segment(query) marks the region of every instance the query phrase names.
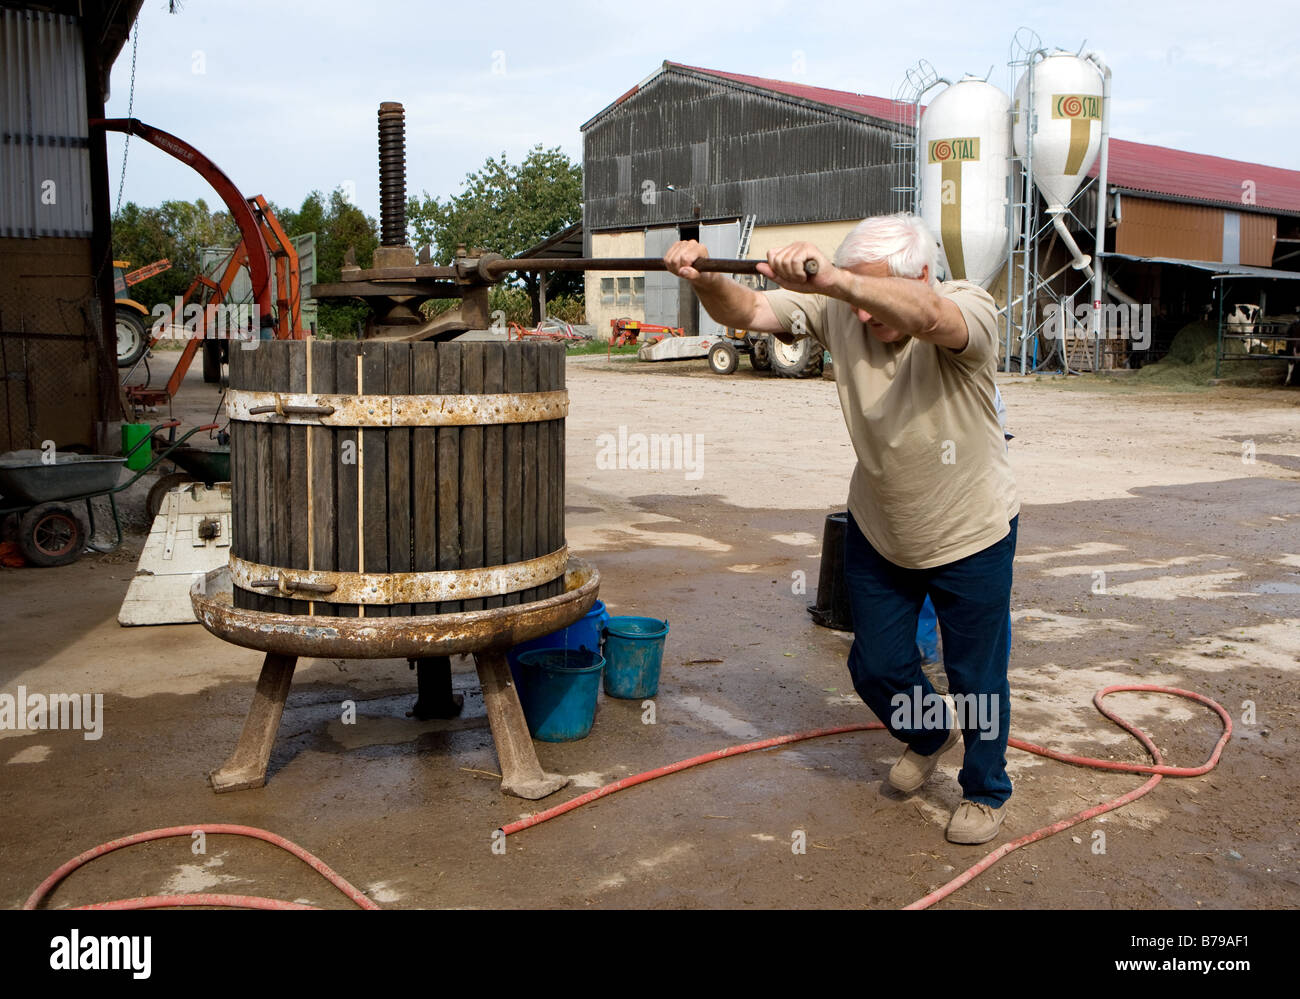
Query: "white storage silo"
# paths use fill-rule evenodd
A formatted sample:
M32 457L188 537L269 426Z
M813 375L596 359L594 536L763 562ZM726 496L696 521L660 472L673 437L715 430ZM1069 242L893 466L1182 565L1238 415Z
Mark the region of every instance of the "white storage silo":
M1007 197L1012 151L1009 98L999 87L969 76L943 90L924 110L919 127L918 152L921 163L920 213L942 242L952 278L970 280L987 288L1005 266L1009 236Z
M1035 63L1032 69L1033 103L1037 126L1032 148L1032 177L1045 199L1048 213L1060 213L1070 201L1096 158L1101 142L1103 78L1095 63L1067 52L1059 51ZM1016 112L1013 130L1016 155L1024 157L1026 115L1021 111L1028 106L1030 75L1028 69L1016 84Z

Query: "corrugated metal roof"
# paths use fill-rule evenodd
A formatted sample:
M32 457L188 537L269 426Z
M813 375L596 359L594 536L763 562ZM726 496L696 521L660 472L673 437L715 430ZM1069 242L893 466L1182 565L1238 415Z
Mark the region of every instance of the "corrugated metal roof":
M622 94L580 127L584 131L611 110L637 94L663 74L674 73L684 76L699 75L725 80L742 87L793 98L799 101L850 112L855 116L863 116L898 125L904 107L910 109L910 105L903 106L890 99L754 76L731 73L665 61L654 73Z
M1112 138L1109 145L1108 186L1253 211L1275 211L1300 214L1300 171L1291 170ZM1254 184L1254 205L1243 201L1247 180ZM1088 176L1097 176L1099 165L1095 163Z
M801 99L866 115L890 122L899 121L898 103L890 99L760 77L725 72L673 63L665 63L665 67L672 67L723 78L748 86L783 94Z
M1266 279L1300 280L1300 271L1293 271L1212 261L1188 260L1164 257L1149 257L1111 252L1106 254L1107 259L1123 259L1136 262L1178 266L1211 272L1213 279L1236 277L1252 277Z

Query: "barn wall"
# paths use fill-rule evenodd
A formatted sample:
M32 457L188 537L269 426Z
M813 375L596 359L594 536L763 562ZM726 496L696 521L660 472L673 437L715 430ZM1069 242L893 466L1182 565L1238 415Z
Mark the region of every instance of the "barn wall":
M1263 214L1242 212L1240 224L1240 262L1246 265L1271 267L1277 238L1277 217Z
M841 221L771 226L756 226L752 234L747 257L763 259L769 250L802 241L811 242L830 258L834 253L847 234L862 220L860 218Z
M620 301L618 294L618 279L622 278L634 283L634 279L646 277L643 272L590 272L585 273L586 322L596 328L596 337L608 339L611 319L623 317L644 320L644 298L638 301L629 291L626 301ZM645 233L641 230L591 234L591 255L598 257L643 257L645 253ZM605 301L608 296L602 292L601 279L613 280L615 289L615 301Z
M40 10L0 9L0 451L38 446L45 441L103 449L117 409L113 325L104 303L112 301L106 165L102 132L91 136L87 120L104 114L96 42L104 36L98 5L86 5L86 19Z
M725 82L669 70L588 125L584 133L584 187L587 227L592 230L641 228L678 223L725 221L754 214L759 225L841 220L888 212L893 174L892 132L885 123L806 105L774 95L748 91Z
M0 380L0 451L39 447L47 439L62 447L70 444L95 445L96 433L99 310L88 239L0 239L0 368L6 376Z
M1224 231L1224 210L1219 208L1143 198L1127 194L1122 201L1121 220L1116 233L1115 252L1139 256L1208 261L1222 260Z

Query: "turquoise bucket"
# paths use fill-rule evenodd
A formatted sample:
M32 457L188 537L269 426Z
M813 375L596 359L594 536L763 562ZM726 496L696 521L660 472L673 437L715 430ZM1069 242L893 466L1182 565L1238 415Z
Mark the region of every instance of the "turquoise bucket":
M658 689L665 640L669 630L668 622L650 617L616 616L610 618L607 625L604 651L606 664L604 683L606 693L612 697L630 699L653 697Z
M604 661L598 652L549 648L525 651L519 657L517 686L521 704L530 732L536 739L547 742L562 742L584 739L593 727Z

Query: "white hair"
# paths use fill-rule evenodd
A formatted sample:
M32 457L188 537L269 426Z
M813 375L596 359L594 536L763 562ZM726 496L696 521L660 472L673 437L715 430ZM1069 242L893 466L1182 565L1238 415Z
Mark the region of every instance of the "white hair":
M938 243L923 219L908 212L865 218L845 238L836 252L834 262L838 267L847 268L863 263L885 261L892 276L918 279L927 266L930 285L937 283Z

